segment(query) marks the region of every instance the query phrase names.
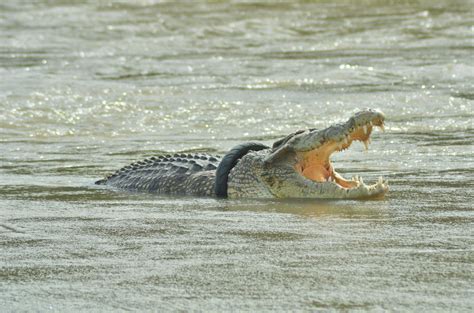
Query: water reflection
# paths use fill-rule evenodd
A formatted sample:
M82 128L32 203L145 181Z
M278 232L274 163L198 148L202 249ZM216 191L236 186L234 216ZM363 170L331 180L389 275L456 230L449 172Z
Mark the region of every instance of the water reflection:
M384 217L389 206L388 200L376 200L358 201L336 200L304 199L296 199L274 200L264 199L266 200L226 200L232 203L223 206L222 210L231 211L244 211L267 212L291 214L310 217L325 218L323 217L336 218L371 218Z

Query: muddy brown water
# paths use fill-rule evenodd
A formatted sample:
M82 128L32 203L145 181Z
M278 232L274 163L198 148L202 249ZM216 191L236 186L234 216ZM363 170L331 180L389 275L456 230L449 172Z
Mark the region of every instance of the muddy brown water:
M271 311L474 311L473 117L473 7L470 1L364 1L271 3L267 2L194 2L177 4L157 1L33 1L1 1L0 6L0 304L2 311ZM332 157L336 168L346 176L360 175L369 183L381 176L389 179L391 191L383 201L233 200L163 196L122 192L92 185L105 174L140 158L166 153L197 151L220 155L236 144L252 140L269 144L295 130L312 127L321 128L346 119L357 110L365 107L380 108L387 116L386 133L375 132L367 154L360 143Z

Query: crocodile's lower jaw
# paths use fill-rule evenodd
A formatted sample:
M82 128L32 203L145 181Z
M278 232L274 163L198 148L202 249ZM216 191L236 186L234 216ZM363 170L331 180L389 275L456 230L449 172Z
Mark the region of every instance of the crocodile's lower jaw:
M366 192L369 195L383 196L388 190L388 181L380 177L376 183L371 185L366 185L361 177L355 176L350 180L345 179L342 175L335 171L329 157L334 153L345 150L349 148L354 140L362 142L367 151L370 143L370 136L374 127L377 126L384 132L384 126L383 122L378 123L368 122L367 124L361 125L355 129L341 140L339 141L330 140L312 151L300 153L295 168L301 175L317 183L328 183L337 185L340 188L347 191L357 192L359 189L362 197Z

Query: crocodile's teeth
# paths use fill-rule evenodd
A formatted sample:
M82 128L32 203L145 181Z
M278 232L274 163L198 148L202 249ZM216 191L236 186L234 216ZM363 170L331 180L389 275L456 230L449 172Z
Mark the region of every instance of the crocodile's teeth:
M373 126L373 122L371 121L369 121L369 125L372 126Z
M369 144L368 140L364 140L363 143L365 147L365 150L368 151L368 148Z
M365 135L367 135L367 125L363 125L363 130Z
M384 131L385 133L385 128L383 123L381 123L380 126L379 126L383 133Z
M348 140L347 137L345 137L343 143L344 141L345 146L346 145L348 144Z
M378 183L381 184L383 183L383 179L381 175L378 179Z
M364 182L362 176L361 178L360 176L359 181L361 184L362 185L364 185Z

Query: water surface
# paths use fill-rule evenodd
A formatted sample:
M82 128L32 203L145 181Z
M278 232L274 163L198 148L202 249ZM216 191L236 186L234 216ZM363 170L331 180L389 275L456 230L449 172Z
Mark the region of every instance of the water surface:
M315 310L470 311L474 310L473 158L474 125L473 4L468 1L364 1L271 3L265 2L194 2L177 4L155 1L83 1L73 4L67 1L6 1L0 3L0 306L7 311L32 311L189 310L208 311ZM253 140L268 144L297 129L326 126L347 119L353 112L368 107L381 109L387 116L387 133L374 132L368 154L360 144L333 157L335 167L348 176L361 175L370 183L382 175L390 180L391 192L384 201L223 200L162 196L122 192L96 187L92 183L103 175L137 159L165 153L200 151L219 155L238 143Z

